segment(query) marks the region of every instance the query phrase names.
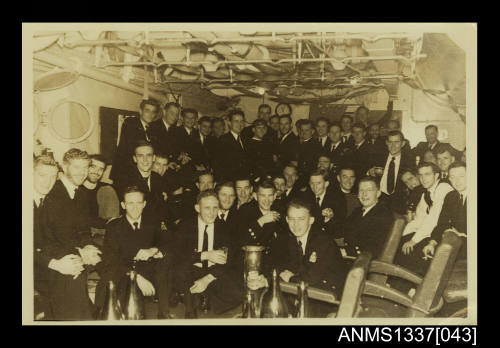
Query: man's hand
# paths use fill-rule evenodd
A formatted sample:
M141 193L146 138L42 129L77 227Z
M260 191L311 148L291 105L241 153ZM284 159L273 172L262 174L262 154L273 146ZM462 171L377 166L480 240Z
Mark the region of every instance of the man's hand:
M152 283L141 275L137 273L137 284L139 288L144 296L153 296L155 293L155 289Z
M432 258L435 252L435 247L437 244L438 243L434 240L431 240L422 250L424 255L424 259Z
M261 217L257 220L258 224L262 227L264 224L274 222L279 220L280 216L280 215L278 212L274 211L270 211Z
M171 169L177 171L181 168L180 167L177 163L174 162L170 162L169 164L168 162L167 169Z
M285 281L285 282L289 282L291 277L295 274L288 270L284 270L286 271L282 271L280 274L281 279Z
M147 249L141 249L139 250L134 258L134 260L142 261L146 261L150 258L154 256L158 251L158 249L156 248L151 248Z
M195 293L201 293L205 291L208 286L215 278L211 274L207 274L207 275L199 279L194 282L193 286L190 287L190 292L194 294Z
M214 250L210 251L205 251L201 253L201 261L207 260L217 264L226 264L227 260L226 254L221 250Z
M83 264L81 257L73 254L70 254L65 256L60 259L53 259L49 262L48 267L62 274L67 275L72 275L75 280L84 269Z
M79 252L83 262L83 264L88 265L95 265L101 261L99 254L101 254L101 251L96 247L92 245L87 245L83 248L76 248Z
M196 170L199 171L203 171L207 170L205 166L202 164L198 164L200 165L195 165Z
M333 219L334 214L333 210L330 208L326 208L322 210L322 216L324 216L324 222L327 223L332 217Z
M188 163L188 162L192 160L191 159L187 153L182 152L179 157L178 160L180 160L182 165L184 165Z
M262 274L255 278L252 278L248 277L247 280L247 285L249 289L253 290L257 290L264 287L269 287L267 279L266 279Z
M415 241L409 240L409 241L403 244L402 249L404 255L406 255L410 254L413 250L413 248L416 243Z
M162 196L164 201L167 201L168 197L167 193L166 192L162 192Z
M179 187L176 191L173 192L173 195L179 195L183 193L183 187Z

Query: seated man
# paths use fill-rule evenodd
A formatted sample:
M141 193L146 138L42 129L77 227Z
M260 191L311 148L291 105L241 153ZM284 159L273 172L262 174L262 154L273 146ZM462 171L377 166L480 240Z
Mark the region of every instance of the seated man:
M449 168L449 179L452 185L455 190L450 192L446 195L436 228L432 232L430 239L426 246L422 249L426 258L432 258L435 252L436 247L441 241L444 232L450 230L456 233L463 238L463 242L456 259L467 259L467 253L467 186L466 165L462 162L453 162Z
M401 240L402 247L400 251L396 254L395 263L423 276L427 267L427 261L422 259L422 248L427 245L428 239L436 226L441 212L445 196L454 189L449 184L439 181L439 169L435 164L422 162L418 165L418 174L422 185L425 190L421 197L417 206L414 219L407 224L403 232L403 236Z
M314 223L314 218L311 212L311 208L309 204L299 199L293 199L288 206L286 220L291 233L287 233L287 237L282 240L281 248L285 250L284 254L277 262L281 279L288 282L296 282L305 281L311 286L321 288L333 292L337 298L341 297L348 269L346 262L344 261L338 248L328 233L322 232Z
M455 161L455 157L452 153L451 146L446 146L449 144L440 144L436 150L437 165L440 170L440 181L450 184L450 182L448 179L448 169L453 162Z
M205 190L198 195L195 207L198 214L195 219L183 221L179 224L177 247L177 258L179 262L177 270L177 279L179 279L179 286L183 288L186 295L184 299L186 308L186 318L197 317L197 305L194 300L194 295L203 293L207 295L208 300L216 314L222 313L238 305L243 297L243 286L233 281L228 262L231 258L231 254L235 252L230 246L231 241L229 233L223 224L215 223L219 207L219 203L216 193L212 190ZM227 253L222 249L227 248Z
M195 173L196 179L195 186L196 186L194 190L185 190L184 195L184 204L187 209L183 213L181 219L187 219L191 218L196 215L196 211L194 209L196 202L196 198L199 193L208 190L213 190L215 186L214 178L212 173L206 170Z
M286 188L286 180L283 175L277 174L279 175L275 175L272 179L273 184L276 190L276 199L281 200L285 197L284 196Z
M101 278L96 295L96 305L102 309L105 293L105 288L107 281L111 280L115 283L119 300L122 304L126 303L126 290L129 279L126 273L134 268L137 272L137 284L143 296L150 296L157 295L159 302L159 308L158 319L169 318L169 304L168 300L171 292L172 284L171 278L172 272L171 268L173 256L173 241L171 232L143 213L144 208L147 204L144 193L136 186L132 186L125 189L121 204L126 215L112 221L108 224L104 242L103 255L103 262L99 264L97 268Z
M253 191L253 187L249 178L242 176L235 179L235 186L237 198L236 208L238 210L244 205L253 201L253 197L252 193Z
M381 193L380 188L376 179L371 177L366 177L359 180L358 193L358 197L362 207L354 209L352 213L346 220L343 226L343 235L346 246L346 253L350 256L356 256L361 252L371 252L373 260L380 257L384 243L392 227L393 221L393 216L390 210L383 204L379 200Z
M342 193L345 199L346 209L346 217L351 215L354 209L360 207L360 202L357 197L353 190L356 179L356 177L354 169L348 167L344 167L340 169L339 173L336 178L339 184L339 188Z
M331 160L328 153L324 151L323 151L319 154L318 159L317 169L319 169L325 171L327 180L331 183L334 183L334 179L336 175L336 171L335 170L334 165Z
M283 195L282 202L284 206L293 198L298 195L302 193L300 185L298 181L298 169L294 164L290 163L284 167L283 171L283 175L285 179L285 189Z
M404 192L404 200L401 201L401 203L406 209L406 214L410 213L413 217L408 220L413 220L414 214L421 197L425 190L422 186L418 177L411 169L406 169L402 171L401 179L408 189L400 192Z
M319 170L315 170L310 175L309 184L309 188L303 195L304 199L309 202L312 208L311 212L315 218L315 224L319 225L319 228L327 232L332 236L336 236L340 231L341 226L346 218L346 203L339 191L329 188L329 182L325 177L325 172Z

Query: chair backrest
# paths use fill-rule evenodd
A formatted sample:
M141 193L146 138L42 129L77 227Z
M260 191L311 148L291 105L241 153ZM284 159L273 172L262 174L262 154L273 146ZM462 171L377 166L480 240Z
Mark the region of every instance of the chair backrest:
M394 214L395 218L392 228L385 241L382 253L377 260L388 263L393 263L396 254L399 246L404 228L406 224L404 217L398 214ZM381 274L373 273L368 276L369 280L379 284L385 284L388 278L388 276Z
M107 219L114 218L120 216L120 207L119 209L120 204L118 196L114 188L110 185L105 185L101 187L97 190L98 213L100 218Z
M437 248L433 257L432 261L422 282L418 287L413 300L414 308L408 308L408 317L422 317L429 316L431 309L436 307L442 296L452 271L455 261L457 255L462 243L462 239L453 232L444 232L442 241Z
M367 274L372 255L368 252L362 252L354 262L352 267L348 273L343 291L342 297L337 314L337 318L351 318L356 316L359 310L361 296L363 292Z

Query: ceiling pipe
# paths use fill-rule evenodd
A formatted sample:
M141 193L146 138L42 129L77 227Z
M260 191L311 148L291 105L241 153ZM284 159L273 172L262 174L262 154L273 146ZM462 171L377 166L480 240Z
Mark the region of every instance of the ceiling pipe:
M112 75L105 73L101 70L95 69L82 64L79 69L80 74L89 78L112 85L119 88L142 95L144 94L144 88L131 83L126 83L121 79ZM74 68L75 64L73 61L45 52L41 52L34 54L33 58L46 63L68 69ZM163 102L168 101L166 95L152 91L148 91L150 96Z

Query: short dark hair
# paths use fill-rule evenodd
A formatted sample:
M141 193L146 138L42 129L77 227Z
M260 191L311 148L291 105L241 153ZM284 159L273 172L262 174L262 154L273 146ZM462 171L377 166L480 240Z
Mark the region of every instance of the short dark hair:
M287 118L285 119L289 120L290 123L292 123L292 119L290 115L288 114L283 114L285 115L280 115L279 118L280 120L284 118Z
M435 150L436 158L438 154L442 154L446 152L448 152L451 156L455 157L454 153L450 147L450 145L445 143L442 143L438 145Z
M158 158L163 158L168 160L168 155L164 153L166 152L161 151L159 151L155 153L155 157Z
M288 167L293 168L296 172L297 174L298 172L298 167L294 164L295 163L289 162L283 167L283 171Z
M276 118L278 118L279 121L280 116L279 116L275 114L271 116L270 116L269 120Z
M196 204L199 204L203 198L212 197L216 198L218 201L218 197L216 193L213 189L209 189L201 192L197 195Z
M155 152L155 150L152 144L146 140L140 139L142 140L140 140L136 142L136 146L134 148L134 155L136 152L137 148L142 147L151 147L152 151L153 149L153 155Z
M235 115L241 115L245 120L245 115L243 111L244 110L238 109L234 109L229 112L228 117L229 121L233 121L232 120Z
M366 129L365 125L359 122L357 122L353 124L352 129L356 128L363 129L361 130L366 131Z
M428 125L425 127L425 131L426 131L431 128L434 128L438 133L438 127L436 125L430 124L432 125Z
M312 207L311 207L310 203L302 199L298 198L294 198L288 203L287 208L287 215L289 210L289 209L293 207L293 208L300 209L306 209L311 216L312 211Z
M319 117L318 119L317 117L316 123L316 127L320 121L322 121L326 122L328 126L330 125L330 121L325 117Z
M304 121L300 123L300 127L307 125L310 125L313 129L314 127L314 125L312 121L308 119L304 119L301 121Z
M407 167L403 168L402 167L401 176L402 176L407 173L409 173L416 177L417 177L417 173L412 169Z
M234 183L236 186L236 182L239 181L248 181L251 185L252 183L252 181L249 176L245 175L240 175L235 178Z
M282 179L285 180L286 183L286 180L284 176L285 175L280 174L276 174L271 178L273 179L271 179L274 184L274 180L278 179Z
M196 119L198 118L198 111L192 108L184 108L186 109L182 109L181 114L181 115L183 118L187 115L186 114L190 113L194 114Z
M341 166L339 170L337 172L339 176L341 172L346 170L350 170L353 171L355 176L356 176L356 171L353 167L348 165L343 165L345 166Z
M455 168L459 168L462 167L466 169L466 163L465 163L461 161L453 161L455 162L451 163L448 169L448 173L451 169Z
M325 181L328 181L327 176L327 172L325 170L321 169L315 169L310 173L309 178L313 177L314 176L322 176Z
M434 174L440 174L440 169L436 164L429 162L427 162L423 161L425 162L420 162L417 167L417 171L422 168L426 167L430 167L432 170Z
M105 164L105 166L108 164L106 159L103 155L99 154L94 154L89 156L91 160L95 160L101 162Z
M211 119L212 123L212 124L218 122L220 122L224 124L225 125L224 119L220 117L214 117Z
M212 180L214 178L213 173L208 170L202 170L204 171L200 171L196 173L196 182L200 183L200 178L203 176L208 175L212 176Z
M160 107L159 102L154 99L143 99L140 104L140 109L143 110L146 104L147 105L151 105L155 107L158 111Z
M399 136L401 141L405 140L404 136L402 132L398 130L393 130L389 132L388 131L387 139L388 141L388 137L393 136Z
M370 182L374 183L377 188L377 190L380 190L380 186L379 181L375 178L371 176L365 176L359 180L358 186L358 188L360 184L364 182Z
M222 188L226 187L231 188L235 191L235 189L234 182L230 181L226 181L216 186L215 190L218 195Z
M340 130L342 129L341 125L337 122L332 122L329 126L329 131L333 126L334 128L334 126L339 128Z
M257 119L253 122L252 127L252 128L260 125L262 126L266 126L267 128L267 124L265 120L261 119Z
M63 163L68 164L69 164L71 160L79 159L90 160L88 153L86 151L75 148L72 148L65 153L63 157Z
M296 128L299 129L302 124L307 120L304 119L298 119L295 123Z
M141 193L144 200L145 196L145 194L138 186L134 185L133 186L129 186L125 188L122 195L122 199L123 203L125 200L125 196L130 193Z
M166 103L164 108L166 109L164 110L168 110L171 107L177 107L175 108L179 109L182 107L176 102L170 102Z
M256 185L256 190L257 192L260 188L265 189L273 189L273 193L274 191L275 193L276 189L272 181L267 179L263 180L260 180Z
M258 108L258 112L261 112L259 111L263 108L270 108L268 109L272 110L271 106L267 104L260 104Z
M44 154L45 155L40 155L34 158L33 167L34 169L41 165L52 166L58 168L57 162L55 160L52 156Z
M212 119L208 116L202 116L202 117L198 119L198 124L200 125L205 122L212 123Z
M340 119L341 122L344 118L346 118L350 119L351 122L354 122L353 117L347 114L344 114Z

